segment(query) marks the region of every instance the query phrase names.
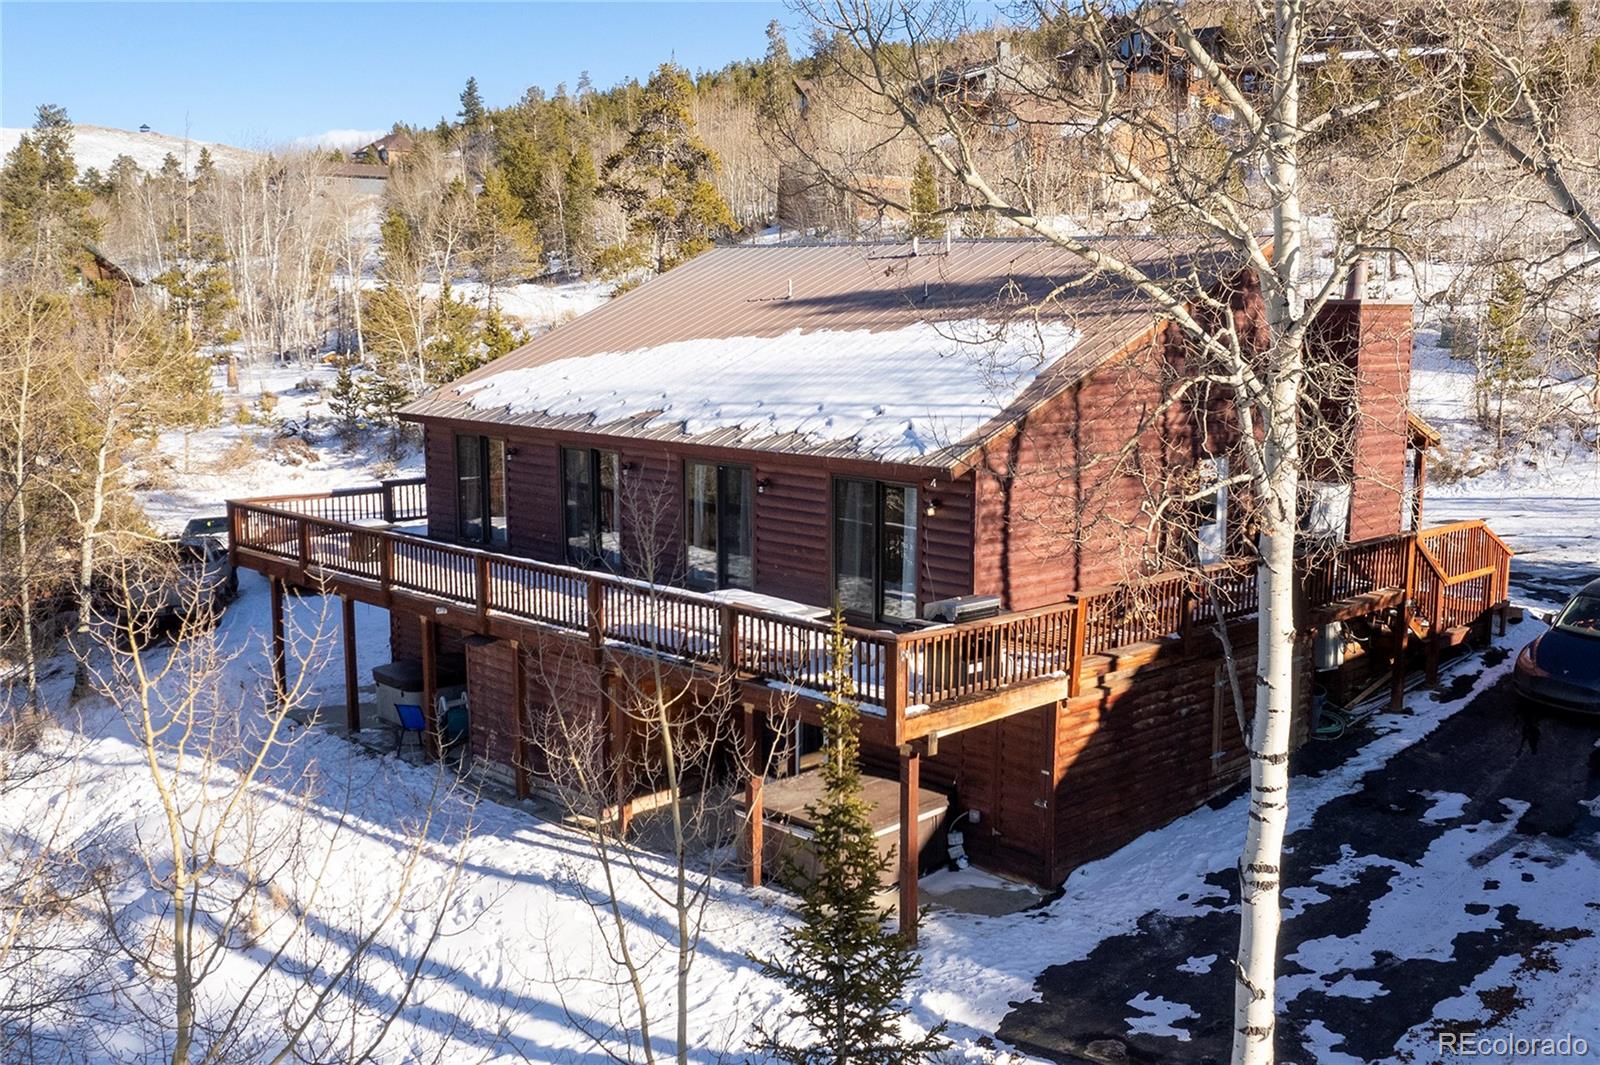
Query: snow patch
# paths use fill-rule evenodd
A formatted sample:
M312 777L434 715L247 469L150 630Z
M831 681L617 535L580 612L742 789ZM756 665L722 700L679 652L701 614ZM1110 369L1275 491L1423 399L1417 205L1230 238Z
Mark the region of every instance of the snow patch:
M1188 1031L1175 1027L1176 1022L1198 1019L1199 1015L1190 1006L1151 996L1146 992L1141 992L1127 1003L1142 1013L1127 1019L1130 1034L1175 1038L1187 1042L1191 1037Z
M600 425L648 414L651 426L679 423L690 436L733 427L753 439L794 434L816 441L855 440L861 449L884 458L915 458L962 440L1005 409L1049 363L1073 348L1080 334L1066 323L1030 323L1026 328L967 320L947 323L923 323L881 332L854 330L791 331L776 337L739 337L677 341L642 349L608 352L500 372L460 387L460 392L475 409L568 416L588 414Z
M201 141L154 131L146 133L91 125L75 125L72 152L80 174L92 167L104 174L119 155L129 155L147 173L159 172L165 156L169 153L178 159L186 171L192 173L202 148L208 149L216 166L225 170L243 169L257 158L255 153L224 144ZM30 128L0 127L0 154L9 153Z

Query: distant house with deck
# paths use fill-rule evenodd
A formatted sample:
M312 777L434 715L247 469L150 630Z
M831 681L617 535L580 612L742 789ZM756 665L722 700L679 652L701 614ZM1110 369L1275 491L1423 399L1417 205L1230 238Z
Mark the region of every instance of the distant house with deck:
M834 603L844 610L867 766L884 830L899 842L902 913L914 915L917 872L945 859L924 830L961 820L967 853L980 865L1047 884L1239 782L1247 766L1218 641L1224 632L1252 699L1254 571L1230 560L1249 533L1243 509L1223 487L1233 428L1224 409L1193 409L1172 390L1190 353L1182 339L1136 292L1040 240L956 240L936 248L871 243L714 249L410 405L402 414L423 430L426 477L333 494L231 503L232 546L239 563L271 576L275 602L294 584L344 596L348 648L356 600L388 608L395 663L412 665L425 707L446 687L463 685L472 755L524 793L545 786L552 722L597 721L605 752L626 752L635 738L614 704L618 683L658 667L675 694L708 700L739 729L723 764L748 797L752 877L760 879L764 838L791 825L827 687L826 622ZM1413 640L1457 639L1505 597L1505 552L1479 523L1419 533L1424 440L1408 413L1411 307L1354 300L1331 303L1315 331L1316 358L1341 362L1358 384L1340 451L1317 468L1323 544L1304 560L1298 704L1310 707L1315 669L1346 622L1366 633L1367 665L1380 671ZM1158 275L1195 272L1249 321L1261 299L1234 261L1195 242L1107 238L1108 249ZM1151 486L1201 483L1184 523L1147 521ZM638 780L617 801L649 807L653 783ZM361 725L353 658L347 659L351 725Z
M395 131L370 143L351 153L351 162L389 167L403 163L415 149L415 140L405 131Z

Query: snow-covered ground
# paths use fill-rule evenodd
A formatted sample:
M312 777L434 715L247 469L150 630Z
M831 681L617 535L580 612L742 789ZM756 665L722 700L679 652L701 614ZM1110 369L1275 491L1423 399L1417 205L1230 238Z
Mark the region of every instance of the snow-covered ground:
M495 306L505 316L535 332L557 326L592 310L609 299L614 286L608 282L587 280L549 283L525 282L497 287L493 294ZM476 281L459 281L452 285L452 296L482 308L487 308L489 298L488 286ZM440 291L437 283L428 282L420 286L425 296L435 299ZM363 285L375 283L364 278Z
M294 364L241 369L238 393L226 390L223 369L215 371L224 409L217 425L188 434L166 433L148 453L135 457L134 474L140 487L136 495L159 531L176 532L191 518L223 513L227 499L302 493L372 483L381 478L420 475L421 456L413 445L388 455L389 432L377 429L354 441L340 440L328 419L327 390L333 385L334 369L321 363Z
M221 513L227 499L318 491L373 482L379 478L416 476L421 473L420 455L414 445L391 449L392 433L373 429L354 439L344 440L334 431L327 402L336 371L322 361L242 366L237 392L227 389L222 369L215 372L215 385L224 407L216 425L186 435L170 432L132 463L139 499L152 521L161 531L176 531L190 518ZM527 282L498 288L493 295L497 308L531 335L554 328L606 302L614 286L598 280L553 283ZM489 293L480 282L462 282L451 289L457 297L485 307Z
M1519 582L1517 590L1530 600L1547 605L1566 596L1560 593L1567 583L1548 584L1549 579L1571 568L1600 576L1600 451L1566 440L1514 455L1498 465L1493 464L1472 415L1473 371L1468 363L1453 359L1438 344L1438 331L1424 327L1416 336L1412 388L1413 409L1442 433L1441 451L1466 468L1488 466L1484 472L1447 482L1430 476L1425 493L1425 523L1432 524L1483 517L1519 554L1512 571Z
M244 169L255 157L255 153L224 144L187 139L183 135L152 131L147 133L92 125L75 125L72 150L80 173L94 167L104 175L118 155L129 155L147 173L158 172L166 155L170 153L191 172L203 147L209 149L214 162L220 169ZM0 129L0 155L10 152L27 129L7 127Z

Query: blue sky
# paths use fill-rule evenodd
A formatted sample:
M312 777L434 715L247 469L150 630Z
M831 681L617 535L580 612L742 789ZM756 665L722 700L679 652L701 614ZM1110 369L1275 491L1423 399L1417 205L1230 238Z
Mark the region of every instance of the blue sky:
M486 102L495 107L515 101L529 85L574 87L584 69L598 88L648 72L670 56L694 71L765 53L765 25L774 18L792 26L794 16L780 3L19 3L5 0L0 5L0 126L28 126L38 102L62 103L76 122L132 129L145 122L159 131L202 139L258 148L334 130L386 130L396 119L430 125L455 110L467 76L475 74Z

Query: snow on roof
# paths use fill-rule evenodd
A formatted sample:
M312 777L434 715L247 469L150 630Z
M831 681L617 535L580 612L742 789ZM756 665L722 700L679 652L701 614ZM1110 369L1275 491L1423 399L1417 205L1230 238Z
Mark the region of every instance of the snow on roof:
M405 406L402 417L705 446L951 469L989 438L1152 332L1160 315L1133 286L1092 268L1076 253L1040 239L961 239L919 247L896 243L799 243L715 248ZM1230 254L1196 237L1087 237L1102 250L1155 276L1199 284L1238 268Z
M966 439L1013 403L1047 365L1074 347L1081 335L1071 323L1029 320L1001 325L980 318L946 322L923 322L883 331L794 329L774 337L746 336L678 340L647 347L568 358L500 373L463 384L459 393L473 409L562 416L587 415L600 425L643 417L647 426L678 424L689 435L736 429L745 440L793 435L812 441L852 441L857 451L888 460L916 459Z

